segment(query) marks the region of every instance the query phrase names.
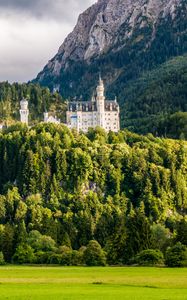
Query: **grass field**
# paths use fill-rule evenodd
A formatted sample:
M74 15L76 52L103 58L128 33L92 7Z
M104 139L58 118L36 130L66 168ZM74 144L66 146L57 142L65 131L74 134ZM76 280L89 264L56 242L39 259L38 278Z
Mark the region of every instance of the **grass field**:
M69 300L73 299L80 300L84 299L87 300L97 299L110 300L120 300L124 299L135 300L187 300L187 269L144 268L114 268L110 267L102 268L66 267L17 267L8 266L4 267L0 267L0 300L58 300Z

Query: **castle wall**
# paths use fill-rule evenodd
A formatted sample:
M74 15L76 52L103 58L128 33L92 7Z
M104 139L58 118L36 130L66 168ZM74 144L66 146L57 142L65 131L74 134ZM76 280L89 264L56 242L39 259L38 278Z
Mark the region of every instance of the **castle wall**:
M120 130L119 113L119 106L116 101L105 101L104 90L104 86L103 82L100 77L99 84L97 88L97 96L95 101L87 102L73 102L69 103L68 108L67 115L66 113L67 119L67 125L72 129L74 128L79 131L87 132L89 128L94 128L98 126L102 127L104 129L108 132L109 131L117 132Z
M67 115L67 122L68 126L72 129L74 128L79 131L87 132L90 127L94 128L98 126L99 126L103 128L108 132L109 131L117 132L120 130L119 119L119 112L117 111L109 111L111 112L105 111L102 115L102 127L101 125L101 115L97 111L93 112L69 112L68 110Z

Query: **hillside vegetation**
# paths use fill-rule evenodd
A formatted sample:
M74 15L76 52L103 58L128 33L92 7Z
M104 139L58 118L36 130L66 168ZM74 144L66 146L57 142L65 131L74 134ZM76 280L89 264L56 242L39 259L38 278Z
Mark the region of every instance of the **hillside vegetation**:
M178 138L182 135L187 139L187 124L186 113L172 115L177 112L187 112L187 56L185 55L173 59L151 71L147 72L136 80L129 82L125 88L118 86L122 97L124 94L124 104L121 102L122 112L122 126L137 132L140 133L146 133L151 132L155 134L171 137Z
M107 135L102 129L90 130L87 135L72 132L64 125L40 124L29 129L19 123L3 131L0 136L0 248L7 262L18 259L25 248L31 260L37 257L40 262L46 262L46 252L59 254L69 249L80 250L79 254L94 249L98 251L103 264L104 253L96 241L106 250L108 263L127 263L140 251L151 248L165 251L168 246L176 242L187 244L186 237L187 224L185 220L185 216L187 209L187 143L183 141L178 141L156 138L151 135L144 137L123 130L117 134L111 132ZM21 263L25 261L22 254ZM86 251L83 246L89 245ZM69 258L65 257L66 264Z
M131 80L124 86L124 81L118 81L118 90L121 113L121 127L140 134L152 133L156 136L180 139L187 139L187 55L183 55L172 59L151 71L147 71L136 80ZM36 84L10 84L6 82L0 84L0 120L19 120L19 100L26 96L29 100L30 120L34 121L43 120L43 111L49 110L55 113L60 117L62 121L65 121L65 113L66 107L63 99L58 93L50 93L49 88L43 88Z
M36 121L43 120L43 113L50 110L51 111L58 114L59 117L64 120L65 113L64 115L65 108L64 101L60 95L56 93L50 93L49 88L43 88L36 84L20 84L16 83L10 84L7 82L0 82L0 122L6 121L8 122L15 121L20 119L19 111L20 107L20 102L23 98L27 98L29 101L30 120L32 123Z

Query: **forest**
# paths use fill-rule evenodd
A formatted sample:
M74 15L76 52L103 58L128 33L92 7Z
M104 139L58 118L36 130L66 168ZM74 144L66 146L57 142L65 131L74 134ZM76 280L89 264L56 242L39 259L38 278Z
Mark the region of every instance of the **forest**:
M187 138L187 121L186 117L187 107L187 55L176 57L150 71L146 72L137 79L128 83L124 89L119 83L120 96L125 95L124 104L121 103L121 117L122 127L127 128L132 131L143 134L150 132L156 135L174 138ZM173 121L175 125L172 125Z
M187 141L156 138L151 134L143 136L124 130L116 134L112 132L106 133L102 128L91 129L85 134L69 130L66 126L41 123L30 128L18 123L3 130L0 135L0 263L48 263L66 265L79 265L132 264L144 261L148 263L163 262L170 266L184 266L187 261L186 247L187 243Z
M125 88L119 83L118 87L121 92L121 96L119 96L120 104L121 127L140 134L152 133L156 136L186 140L187 138L187 107L186 103L187 95L187 74L186 70L187 66L187 60L185 55L171 60L152 71L147 72L135 81L130 81ZM2 82L0 85L0 123L4 123L8 125L12 124L20 119L19 111L20 107L20 100L26 97L29 101L29 109L30 113L29 120L31 126L43 120L43 113L47 111L61 119L62 122L65 122L66 100L56 92L52 94L49 89L41 87L37 84L30 83L24 84ZM125 93L125 99L122 98Z
M20 106L20 101L25 97L29 102L30 124L34 124L39 121L43 120L43 113L46 111L50 111L55 114L63 121L65 117L65 102L59 94L55 92L51 93L48 88L41 88L38 84L26 83L18 84L20 83L15 83L11 84L7 82L0 82L0 123L4 122L9 125L15 122L20 120L20 116L19 112Z

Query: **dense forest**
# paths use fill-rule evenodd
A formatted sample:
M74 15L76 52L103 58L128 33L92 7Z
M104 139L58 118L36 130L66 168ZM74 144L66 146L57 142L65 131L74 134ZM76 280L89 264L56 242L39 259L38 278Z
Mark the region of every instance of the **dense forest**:
M15 83L11 84L7 82L0 82L0 122L5 121L10 124L13 121L20 119L19 111L20 107L20 101L24 98L28 99L29 101L30 120L32 124L37 121L43 120L43 113L46 111L50 111L58 115L63 121L65 116L64 112L65 110L65 105L63 100L61 96L57 93L50 93L49 88L43 88L36 84L28 83L30 84L23 84Z
M187 112L187 55L177 57L165 63L151 71L146 72L136 80L130 81L124 89L120 85L120 96L125 95L124 104L121 103L121 110L122 126L138 133L144 134L150 132L156 135L175 138L180 138L180 136L187 138L187 124L186 113L176 114L176 112ZM175 120L175 130L173 129L172 120Z
M162 259L163 252L167 259L178 249L186 256L187 234L187 221L185 216L187 211L187 142L156 138L150 134L146 136L141 136L129 132L125 130L118 133L107 133L100 128L90 130L86 135L75 131L70 131L65 125L39 124L29 129L22 124L18 123L4 130L0 134L0 261L26 263L58 263L66 265L75 264L101 265L110 264L123 264L132 263L146 255L151 259L157 257L157 261Z

